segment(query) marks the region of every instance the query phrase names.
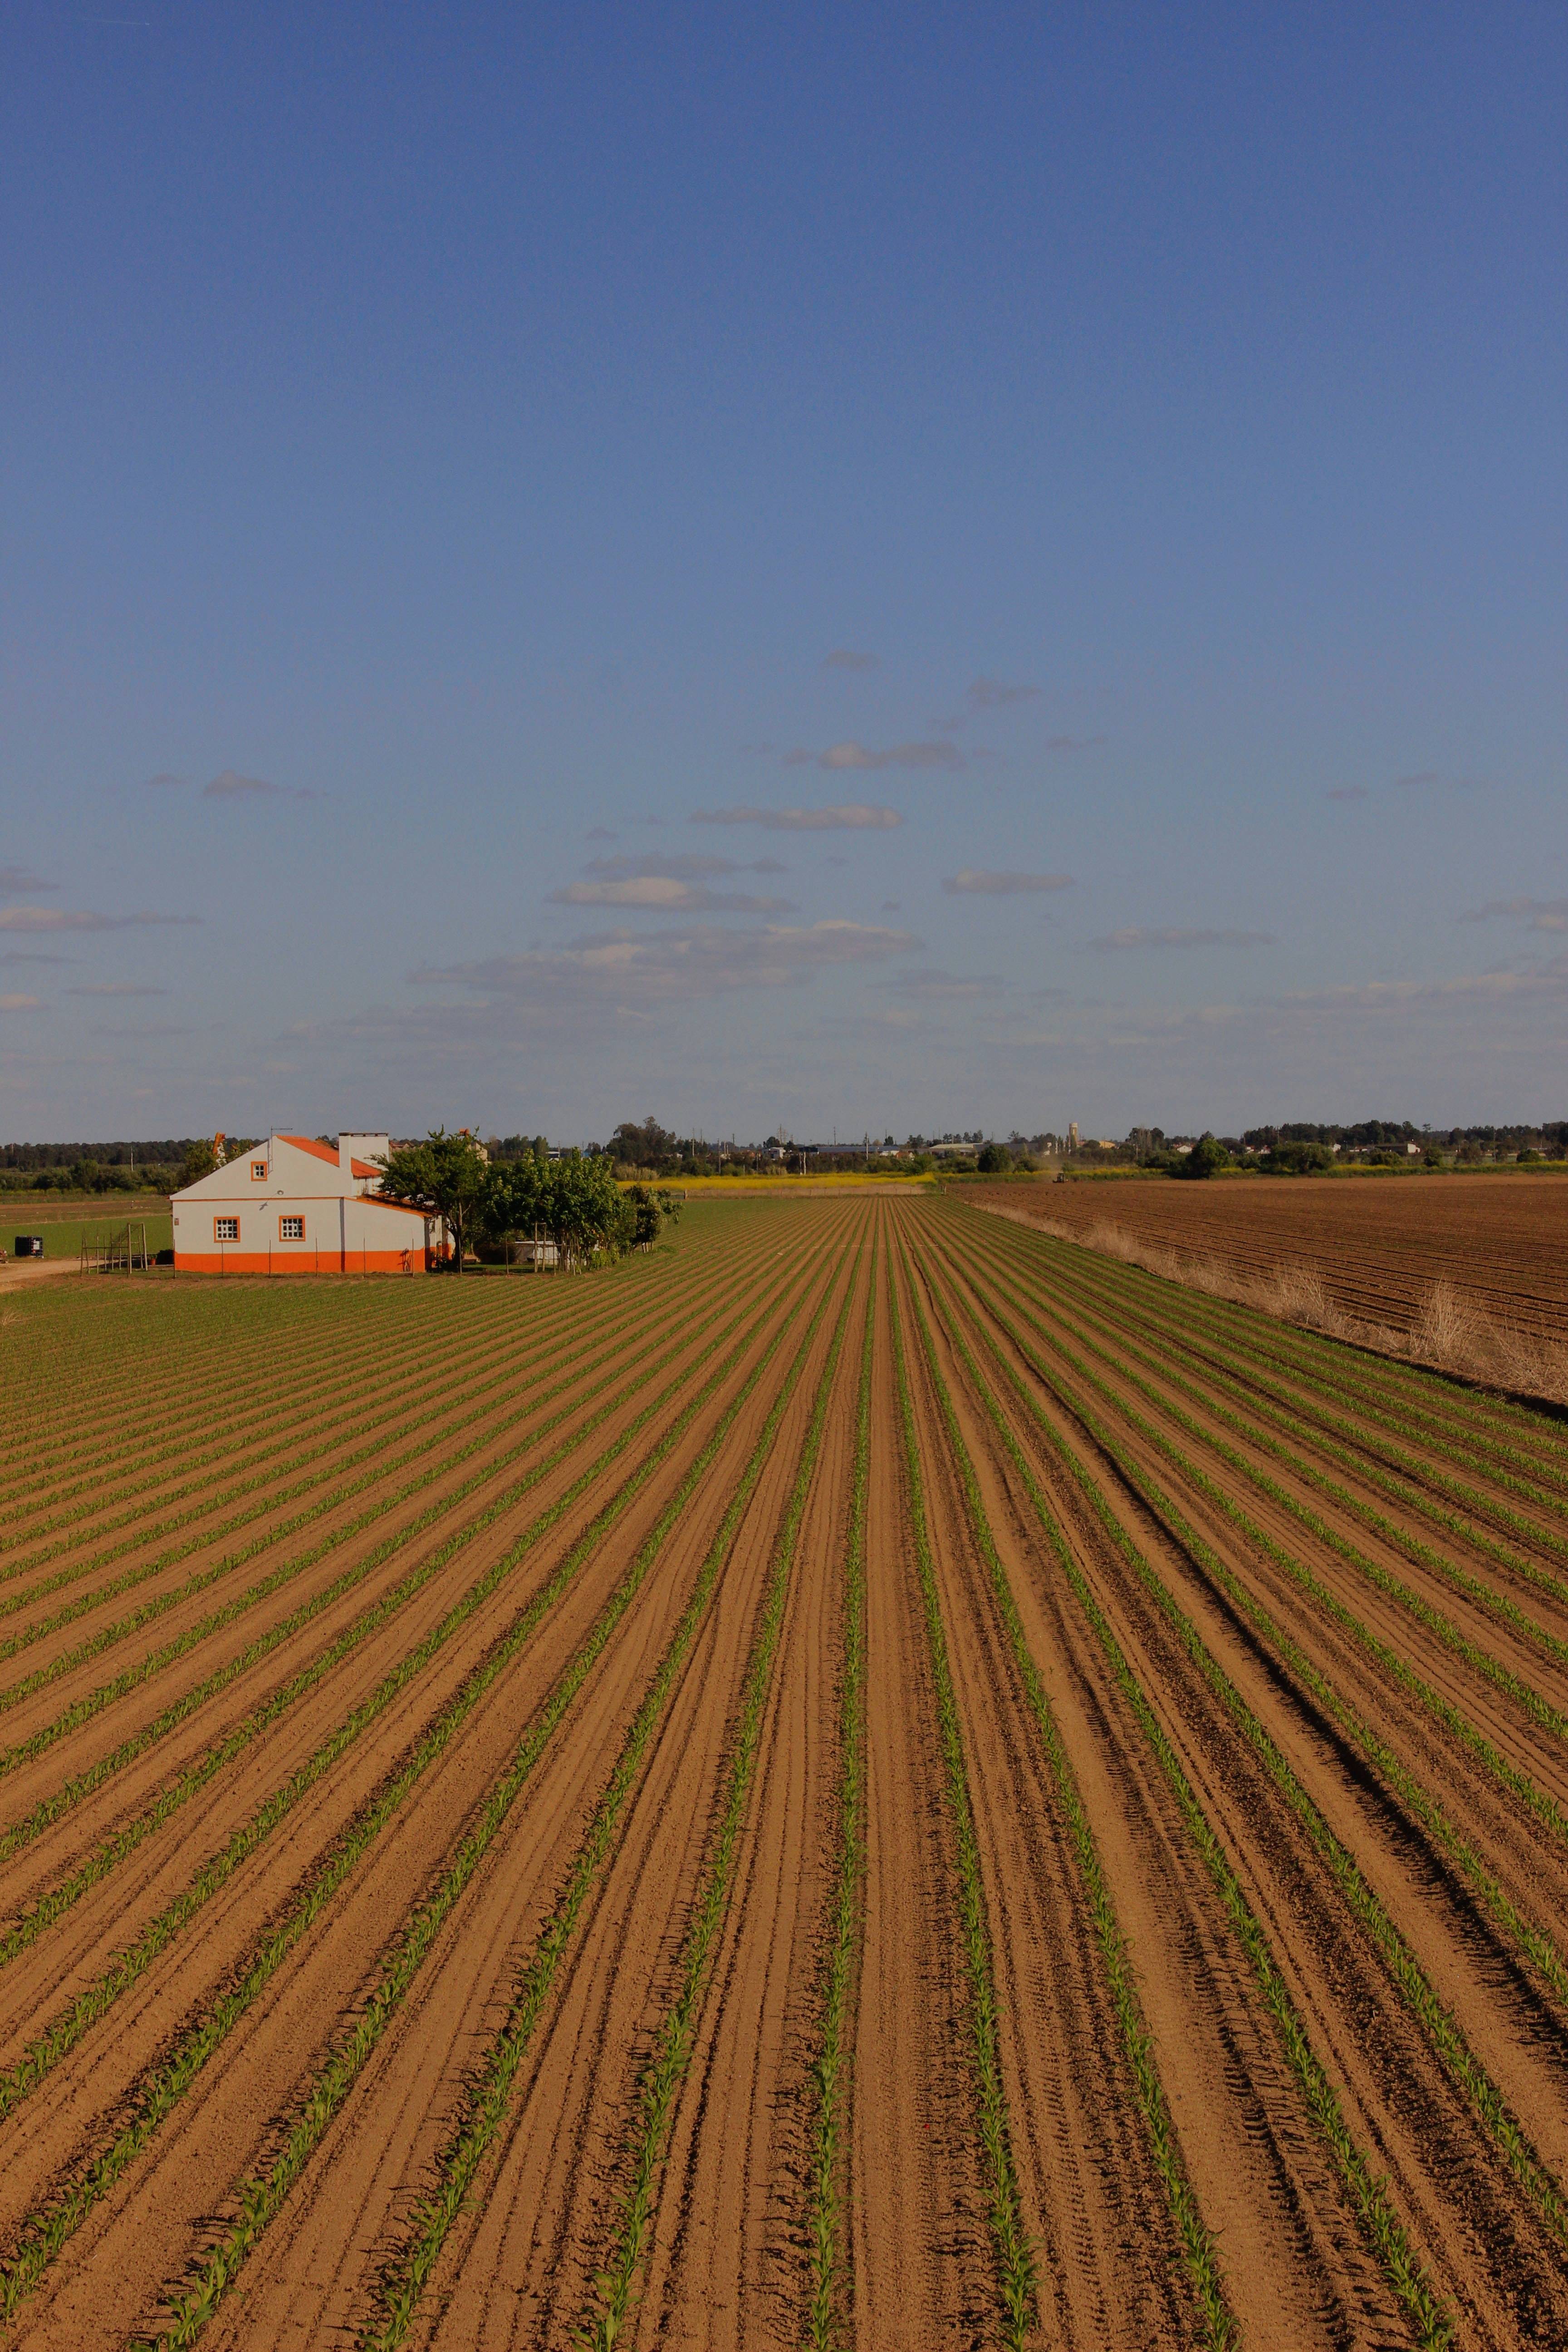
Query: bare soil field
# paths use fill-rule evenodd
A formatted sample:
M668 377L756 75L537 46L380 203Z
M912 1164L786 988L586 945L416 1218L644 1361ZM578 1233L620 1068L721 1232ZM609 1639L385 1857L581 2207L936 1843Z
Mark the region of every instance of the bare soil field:
M1486 1313L1568 1339L1568 1179L1521 1174L1211 1180L1205 1182L1087 1180L1057 1184L1030 1180L964 1186L967 1200L1084 1232L1103 1222L1160 1246L1211 1255L1247 1274L1268 1274L1282 1265L1309 1265L1320 1273L1333 1299L1352 1316L1396 1328L1407 1328L1434 1281L1447 1281Z
M953 1198L694 1203L672 1245L595 1276L525 1282L48 1285L6 1300L0 1370L0 2329L23 2347L1568 2347L1568 1446L1562 1421L1195 1293Z

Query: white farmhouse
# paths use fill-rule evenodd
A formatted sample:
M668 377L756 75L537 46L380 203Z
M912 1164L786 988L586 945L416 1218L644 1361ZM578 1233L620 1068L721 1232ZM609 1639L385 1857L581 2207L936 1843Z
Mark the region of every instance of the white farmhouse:
M428 1270L439 1258L436 1221L416 1209L378 1196L382 1173L372 1162L390 1150L386 1135L341 1135L337 1147L298 1136L274 1135L172 1196L175 1270L217 1274L412 1273Z

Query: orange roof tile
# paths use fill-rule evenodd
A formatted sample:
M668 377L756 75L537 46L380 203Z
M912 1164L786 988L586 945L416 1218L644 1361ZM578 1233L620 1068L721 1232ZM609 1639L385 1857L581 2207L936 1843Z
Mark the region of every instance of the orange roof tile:
M316 1157L330 1165L339 1166L339 1151L333 1148L311 1139L295 1136L282 1136L280 1139Z

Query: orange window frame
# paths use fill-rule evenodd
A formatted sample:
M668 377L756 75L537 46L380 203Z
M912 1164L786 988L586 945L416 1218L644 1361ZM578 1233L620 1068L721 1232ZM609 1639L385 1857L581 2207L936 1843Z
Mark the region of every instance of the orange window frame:
M266 1181L268 1171L268 1162L263 1160L252 1160L250 1168L251 1181Z
M304 1242L305 1236L303 1215L297 1213L279 1214L279 1242ZM286 1229L291 1225L298 1227L297 1231L290 1233Z
M216 1244L237 1243L239 1236L239 1219L234 1215L214 1215L214 1239ZM225 1231L226 1226L232 1230Z

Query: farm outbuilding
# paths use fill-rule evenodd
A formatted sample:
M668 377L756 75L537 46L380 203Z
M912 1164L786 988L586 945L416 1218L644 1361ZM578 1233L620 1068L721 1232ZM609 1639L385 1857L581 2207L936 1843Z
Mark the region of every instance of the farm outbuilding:
M385 1135L343 1134L335 1146L306 1137L274 1135L172 1196L175 1270L218 1274L411 1273L427 1271L440 1256L437 1222L411 1206L380 1197L381 1171L373 1163L390 1149Z

